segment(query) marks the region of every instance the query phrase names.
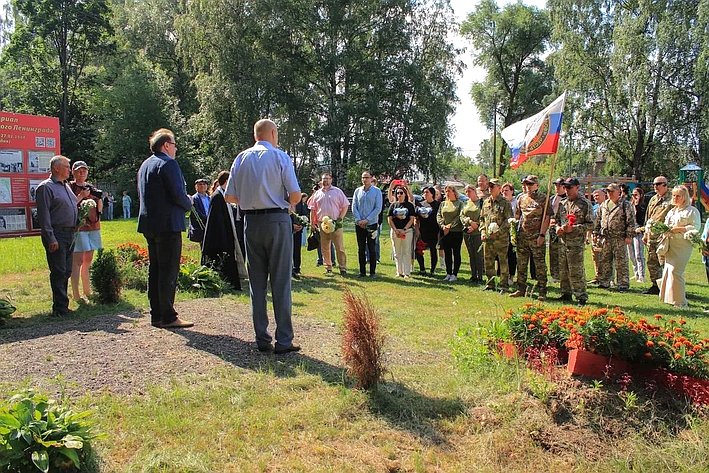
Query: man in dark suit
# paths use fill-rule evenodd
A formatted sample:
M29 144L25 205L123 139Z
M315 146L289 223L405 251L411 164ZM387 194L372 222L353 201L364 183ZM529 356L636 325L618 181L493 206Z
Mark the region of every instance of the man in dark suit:
M196 193L191 196L192 205L192 209L190 213L190 222L188 232L188 237L190 241L197 242L202 245L207 218L209 212L210 198L207 194L207 190L209 183L206 179L196 179L195 186Z
M148 244L149 264L148 296L151 309L151 324L156 327L169 328L180 328L191 327L193 323L181 320L174 308L174 301L182 247L182 233L186 228L185 213L191 209L193 203L186 191L184 177L176 159L177 148L173 132L167 129L158 129L149 138L150 149L154 153L144 161L139 169L137 178L140 208L138 222L138 232L144 234Z

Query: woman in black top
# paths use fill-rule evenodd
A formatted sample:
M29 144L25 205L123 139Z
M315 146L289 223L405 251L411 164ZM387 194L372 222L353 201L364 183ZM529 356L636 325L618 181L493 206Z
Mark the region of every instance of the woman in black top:
M438 238L440 231L436 218L440 204L435 198L435 188L426 186L423 190L424 201L417 204L417 220L419 235L419 240L416 247L416 259L418 263L421 275L426 275L424 256L425 249L429 250L431 262L430 271L430 275L433 276L438 262L438 252L437 248Z
M293 263L292 276L296 279L300 277L301 271L301 249L303 242L304 227L296 223L293 214L291 217L293 225ZM309 217L310 213L307 204L308 194L302 194L300 202L294 206L294 214L303 217Z
M643 201L644 191L639 187L635 187L632 191L630 202L634 206L637 226L637 230L630 244L628 244L628 251L634 273L634 278L641 283L645 283L645 246L643 240L643 233L637 231L644 229L646 218L646 207Z
M202 247L202 264L217 270L228 283L236 290L241 290L240 277L240 271L242 277L246 277L243 254L238 243L234 214L231 205L224 200L224 192L229 176L229 171L221 171L214 183Z
M411 273L412 264L414 224L415 220L415 208L408 198L408 194L405 188L397 185L394 194L396 200L391 205L388 212L388 223L391 228L390 235L392 242L393 251L398 277L409 278Z

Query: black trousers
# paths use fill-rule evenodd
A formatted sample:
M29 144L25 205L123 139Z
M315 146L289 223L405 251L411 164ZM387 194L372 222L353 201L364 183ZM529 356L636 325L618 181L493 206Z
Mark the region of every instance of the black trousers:
M301 254L302 244L303 230L293 233L293 268L292 270L294 274L299 274L301 269Z
M461 248L463 240L463 232L450 232L446 235L442 236L440 243L441 248L444 250L444 257L447 275L457 275L461 265Z
M59 245L58 249L50 253L45 246L45 250L50 274L50 285L52 292L53 303L52 308L52 313L63 314L68 312L69 299L68 298L68 282L72 273L72 263L74 247L74 240L75 232L54 230L55 237Z
M174 302L180 263L182 244L182 237L181 232L166 232L153 235L145 234L148 246L149 262L148 289L148 296L150 304L151 322L166 324L173 322L177 317L177 313L174 308Z
M366 274L366 266L367 254L369 257L369 274L376 274L376 265L377 261L376 256L376 240L371 238L369 233L366 228L362 228L355 224L355 231L357 240L358 248L359 268L360 274Z

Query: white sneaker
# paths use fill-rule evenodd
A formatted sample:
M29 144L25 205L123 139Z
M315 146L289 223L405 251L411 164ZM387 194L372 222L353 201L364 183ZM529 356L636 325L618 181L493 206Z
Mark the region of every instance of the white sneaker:
M444 279L446 281L450 281L450 278L453 276L451 275L446 275Z
M457 281L457 276L455 275L450 275L449 280L451 282Z

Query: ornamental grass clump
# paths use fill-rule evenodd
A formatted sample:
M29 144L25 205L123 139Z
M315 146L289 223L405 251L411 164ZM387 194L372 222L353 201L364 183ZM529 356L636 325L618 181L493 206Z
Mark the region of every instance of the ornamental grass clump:
M347 368L348 374L354 378L358 388L370 389L375 388L385 370L383 362L383 352L384 338L379 318L372 305L366 297L357 297L347 288L343 296L345 306L344 321L344 332L342 338L342 344L343 360Z

